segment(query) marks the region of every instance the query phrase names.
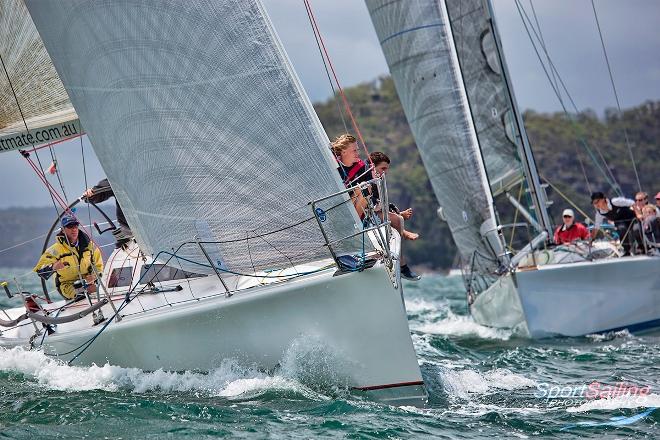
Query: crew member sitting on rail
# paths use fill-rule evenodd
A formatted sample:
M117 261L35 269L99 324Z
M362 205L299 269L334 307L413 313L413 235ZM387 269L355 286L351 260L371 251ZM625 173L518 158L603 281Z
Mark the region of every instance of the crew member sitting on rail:
M568 208L564 210L562 215L563 219L563 224L556 229L554 235L554 242L559 245L564 244L568 244L577 240L588 240L590 236L588 229L581 223L575 221L573 210Z
M411 207L401 212L394 204L390 203L386 208L388 212L388 217L392 227L397 230L403 239L412 240L416 240L420 235L409 231L404 228L404 221L412 217L413 212ZM370 159L374 167L373 172L373 177L377 178L387 173L390 167L390 160L388 156L381 152L374 152L370 154ZM400 256L401 272L401 276L406 279L413 281L418 281L422 277L416 273L407 265L403 250L403 243L402 241ZM383 217L383 207L379 206L381 203L378 187L374 184L371 190L373 202L382 220Z
M338 171L343 182L347 188L372 179L371 167L359 158L357 141L355 137L349 134L343 134L335 139L331 147L338 163ZM365 210L368 204L364 193L355 190L351 195L355 208L360 218L364 220L365 214ZM365 193L369 190L364 190Z
M79 230L79 222L73 214L67 213L62 216L61 223L62 229L56 236L56 242L43 253L33 270L43 279L47 279L55 272L55 284L59 293L67 299L73 299L86 288L88 293L96 293L96 273L101 274L103 270L102 256L99 249L84 232Z

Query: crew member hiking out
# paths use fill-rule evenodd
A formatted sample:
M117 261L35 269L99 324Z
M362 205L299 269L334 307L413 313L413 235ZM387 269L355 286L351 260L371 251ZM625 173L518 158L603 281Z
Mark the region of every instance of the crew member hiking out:
M94 245L86 234L78 228L79 224L77 219L72 214L68 213L61 218L61 231L57 234L55 243L43 253L33 270L41 277L47 281L54 272L57 291L64 297L72 300L86 288L88 293L96 293L96 273L101 274L103 270L102 256L98 247Z
M371 167L359 158L357 141L355 137L349 134L344 134L337 137L332 144L332 151L336 158L338 163L338 172L344 184L347 188L372 179ZM359 191L353 191L351 198L358 214L362 220L365 216L365 210L368 204L365 196L369 196Z

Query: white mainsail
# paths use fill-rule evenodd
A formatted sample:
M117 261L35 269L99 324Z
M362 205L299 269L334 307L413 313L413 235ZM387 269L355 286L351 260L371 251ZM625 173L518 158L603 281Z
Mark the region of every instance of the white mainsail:
M308 202L343 189L329 147L329 141L284 52L259 0L156 2L149 0L120 0L109 2L67 0L55 2L25 1L65 87L86 128L92 144L142 250L149 254L172 250L196 237L201 241L222 243L205 245L214 263L235 272L250 272L283 267L330 256ZM356 233L356 215L346 197L328 200L322 207L327 215L326 227L330 241ZM186 270L210 272L198 264L207 262L199 247L191 243L177 253L177 260ZM361 243L344 243L344 250L355 250Z
M0 74L0 152L23 149L36 145L59 140L80 134L81 130L77 115L72 105L28 12L23 0L3 0L0 4L0 56L2 60L3 70Z
M368 0L366 2L405 113L436 195L460 253L465 261L474 262L480 270L491 271L497 266L499 250L494 226L495 220L492 197L467 99L447 13L442 2L431 0L410 2L406 1ZM492 240L484 240L485 235L491 236Z
M517 141L520 137L516 125L508 94L496 45L489 21L490 16L483 0L445 0L454 39L453 43L456 49L475 127L492 191L495 196L519 183L523 177L523 168L519 157Z

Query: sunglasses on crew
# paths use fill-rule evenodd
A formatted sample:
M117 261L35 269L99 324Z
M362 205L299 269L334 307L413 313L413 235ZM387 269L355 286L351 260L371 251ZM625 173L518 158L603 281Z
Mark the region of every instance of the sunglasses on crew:
M573 216L568 215L564 215L563 218L573 218Z
M642 199L635 199L636 202L642 202L647 200L649 199L646 198Z
M73 224L66 225L65 228L67 229L71 229L78 228L79 225L77 223L73 223Z

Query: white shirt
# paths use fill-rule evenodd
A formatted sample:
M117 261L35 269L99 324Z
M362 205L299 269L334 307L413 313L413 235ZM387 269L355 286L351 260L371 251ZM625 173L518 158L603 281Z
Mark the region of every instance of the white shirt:
M606 211L602 211L596 208L596 212L594 220L594 229L598 230L603 223L607 221L605 214L612 210L613 206L622 207L630 207L636 204L634 200L623 197L617 197L610 199L606 199L607 201L608 208Z

